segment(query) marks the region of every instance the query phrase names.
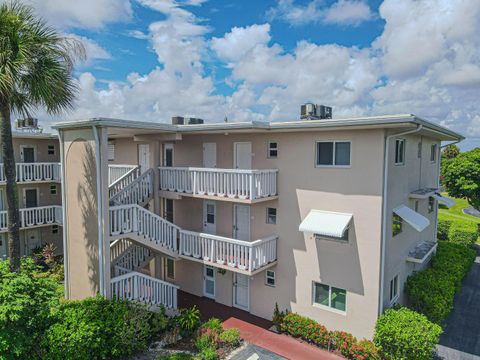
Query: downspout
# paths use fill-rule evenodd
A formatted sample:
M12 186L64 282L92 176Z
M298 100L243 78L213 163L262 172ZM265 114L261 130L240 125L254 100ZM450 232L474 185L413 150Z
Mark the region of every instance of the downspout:
M96 149L95 153L96 159L96 180L97 202L97 219L98 237L99 249L98 253L99 259L99 281L100 295L105 296L106 294L104 282L104 269L105 265L104 258L104 249L103 226L103 217L102 184L101 158L100 153L101 152L100 145L98 130L97 126L92 126L93 133L94 133Z
M381 245L380 274L380 284L379 307L379 315L383 314L384 283L385 261L386 234L387 222L387 202L388 180L389 166L390 162L389 157L389 143L392 138L414 133L421 131L424 125L417 125L416 129L411 130L400 133L390 135L385 138L384 166L383 183L382 213L383 214L382 229Z
M64 264L64 294L65 298L69 299L69 284L68 273L69 275L68 266L68 253L67 230L67 226L66 205L65 176L65 163L64 136L63 131L59 129L58 133L60 145L60 149L61 167L60 171L61 173L61 185L62 207L62 230L63 242Z

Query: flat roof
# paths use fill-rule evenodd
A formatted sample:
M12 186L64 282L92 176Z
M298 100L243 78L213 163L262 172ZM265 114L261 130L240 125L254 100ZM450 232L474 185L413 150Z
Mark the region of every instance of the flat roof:
M317 120L278 121L270 122L257 121L247 122L222 122L186 125L173 125L168 123L137 121L109 118L94 118L81 120L60 122L53 126L54 129L66 129L81 128L93 126L109 127L129 129L134 129L151 133L156 131L170 133L201 133L210 132L239 131L243 132L274 131L283 131L290 132L315 129L323 129L353 127L398 127L411 125L415 126L422 125L425 130L428 130L443 136L447 140L463 140L464 136L449 129L411 114L400 114L396 115L390 115L327 119Z
M18 138L39 139L58 139L58 135L50 133L40 133L28 132L16 131L12 131L12 137L14 138Z

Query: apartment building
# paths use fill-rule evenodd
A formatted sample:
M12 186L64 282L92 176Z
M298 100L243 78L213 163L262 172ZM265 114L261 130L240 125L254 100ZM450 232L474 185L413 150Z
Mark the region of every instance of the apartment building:
M329 328L349 331L358 337L371 337L376 319L385 308L405 301L402 288L411 271L425 267L436 247L437 201L450 203L437 192L441 141L460 141L462 136L411 114L343 119L307 119L289 122L246 122L181 124L176 118L174 124L141 122L99 118L58 124L64 181L64 228L66 296L76 300L99 292L107 296L125 297L175 310L182 294L189 293L269 319L275 305L315 319Z
M18 120L12 133L16 168L16 175L20 213L20 245L21 255L30 255L34 249L38 248L48 243L53 243L56 247L59 254L63 253L62 240L61 179L59 146L58 137L52 134L44 133L38 125L36 119ZM3 163L0 163L0 258L6 258L8 251L7 245L8 220Z

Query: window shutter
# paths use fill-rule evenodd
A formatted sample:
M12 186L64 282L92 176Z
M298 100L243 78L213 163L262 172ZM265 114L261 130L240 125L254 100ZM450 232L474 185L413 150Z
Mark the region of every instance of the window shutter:
M113 142L108 142L108 160L114 160L115 154L115 143Z

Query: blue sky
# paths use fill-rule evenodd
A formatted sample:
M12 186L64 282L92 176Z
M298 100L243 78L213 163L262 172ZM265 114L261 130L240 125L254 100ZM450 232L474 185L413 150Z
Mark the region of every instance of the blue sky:
M275 121L297 119L300 104L308 100L334 106L334 116L351 116L405 113L413 113L446 126L467 136L466 148L480 144L480 106L478 99L480 84L480 2L476 0L271 0L267 1L185 0L85 0L81 2L61 0L28 0L45 19L69 36L76 36L86 44L88 60L77 66L76 73L81 89L76 109L67 118L107 116L139 120L165 122L173 115L201 116L207 121L222 121L225 115L232 121L258 120ZM40 115L48 122L59 120Z

